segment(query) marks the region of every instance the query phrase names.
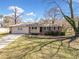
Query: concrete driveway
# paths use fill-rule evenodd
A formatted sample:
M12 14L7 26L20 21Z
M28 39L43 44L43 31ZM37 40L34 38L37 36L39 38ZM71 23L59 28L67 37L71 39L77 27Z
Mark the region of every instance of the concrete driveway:
M0 34L5 33L9 33L10 29L9 31L9 28L0 28Z
M23 35L24 34L10 34L6 36L5 36L0 39L0 49L5 47L6 46L19 37Z

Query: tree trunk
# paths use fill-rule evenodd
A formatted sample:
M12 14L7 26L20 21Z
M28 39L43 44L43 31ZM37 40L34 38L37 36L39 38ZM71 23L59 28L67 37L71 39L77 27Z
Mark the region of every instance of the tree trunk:
M14 18L15 24L17 23L16 19L17 21L17 14L16 16L17 12L17 9L15 7Z
M70 10L71 18L75 19L74 18L73 6L72 1L72 0L69 0L69 4Z

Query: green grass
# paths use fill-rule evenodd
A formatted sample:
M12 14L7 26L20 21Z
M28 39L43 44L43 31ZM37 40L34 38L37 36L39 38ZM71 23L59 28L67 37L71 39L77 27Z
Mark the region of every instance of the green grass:
M74 42L72 43L72 47L68 48L68 44L65 42L67 42L66 40L60 48L59 52L56 54L58 48L61 43L62 42L54 42L43 47L42 48L43 44L44 44L48 42L50 42L54 40L52 39L43 39L35 38L31 38L24 36L21 37L17 39L6 47L0 50L0 59L78 59L79 57L79 50L77 49L78 47L79 45L78 43L77 46L77 48L75 47L74 47L76 44L73 46L73 43L76 43ZM40 50L40 45L42 47Z

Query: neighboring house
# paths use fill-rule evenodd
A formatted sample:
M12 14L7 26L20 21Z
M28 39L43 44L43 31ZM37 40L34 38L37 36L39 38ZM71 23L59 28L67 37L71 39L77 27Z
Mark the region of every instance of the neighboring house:
M59 25L55 24L52 24L51 20L50 22L45 21L47 22L43 21L45 22L40 23L36 23L24 24L18 24L10 26L11 33L17 33L18 35L18 33L31 34L43 34L50 31L57 31L61 32L62 30L62 26L58 24Z

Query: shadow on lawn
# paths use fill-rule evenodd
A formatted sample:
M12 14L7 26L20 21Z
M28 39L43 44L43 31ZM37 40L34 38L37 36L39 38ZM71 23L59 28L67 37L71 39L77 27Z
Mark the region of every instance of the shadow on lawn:
M33 39L35 39L36 40L36 39L39 39L40 40L39 43L36 44L36 45L33 46L33 44L35 44L35 42L33 42L33 44L32 43L27 43L26 44L24 43L23 45L22 43L21 44L19 42L18 45L11 48L5 48L5 49L3 49L3 51L0 52L1 54L0 55L2 54L2 55L5 55L6 56L6 59L12 59L13 57L14 59L27 59L27 56L30 56L33 57L35 55L31 56L31 54L35 54L38 57L37 54L42 54L42 56L43 58L42 59L46 59L47 56L50 57L50 59L56 59L56 58L54 58L55 56L59 56L59 53L61 53L62 52L62 48L64 51L68 51L66 53L68 52L68 54L71 54L72 55L72 54L75 50L76 52L79 51L79 49L76 48L73 48L73 47L69 46L69 44L78 38L78 36L66 37L65 38L60 38L59 39L58 38L54 40L51 39L51 41L46 41L47 39L46 40L44 39L45 41L43 43L42 41L41 38L36 38L35 37ZM31 41L32 40L32 37L28 37L28 36L24 35L24 41L23 40L21 42L25 42L29 40ZM50 50L50 53L45 53L48 50L49 51ZM64 42L67 40L67 43ZM63 58L63 56L61 55L62 57L59 58ZM49 45L51 45L49 49ZM54 52L51 54L52 51ZM20 48L20 47L23 47L23 48ZM30 57L28 59L31 59ZM13 45L15 45L14 43ZM25 46L24 48L23 46ZM54 49L56 50L54 51ZM45 57L44 55L46 55ZM79 56L79 55L76 55ZM27 39L29 39L27 40ZM48 39L48 40L50 40ZM68 44L68 46L67 45ZM34 59L32 58L32 59ZM38 41L38 40L37 40ZM16 42L17 43L17 42ZM20 44L20 45L19 44ZM22 44L22 45L21 45ZM30 45L30 46L29 46ZM51 49L51 50L50 49ZM64 52L65 53L65 52ZM72 53L71 53L72 52ZM77 53L76 53L77 54ZM74 54L73 54L74 55ZM70 58L69 59L70 59Z

